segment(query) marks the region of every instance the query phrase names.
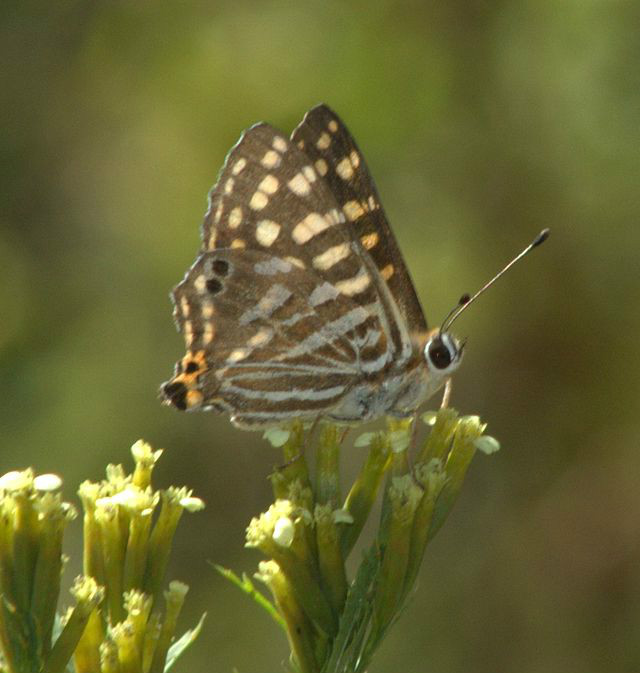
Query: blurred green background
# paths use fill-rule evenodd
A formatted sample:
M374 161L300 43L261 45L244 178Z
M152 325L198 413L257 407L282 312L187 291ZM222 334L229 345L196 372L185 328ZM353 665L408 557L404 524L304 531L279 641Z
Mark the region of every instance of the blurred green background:
M281 670L287 644L269 620L207 566L207 559L251 573L260 557L243 546L244 526L271 501L266 475L279 458L257 435L234 430L225 418L204 414L185 415L159 405L156 391L184 350L173 325L168 293L194 259L208 191L228 150L244 128L262 118L289 132L309 107L323 100L336 109L354 133L368 161L431 323L437 323L464 291L473 291L545 226L552 228L551 240L481 300L456 326L458 335L469 336L466 361L456 377L452 403L464 413L479 413L504 446L499 455L475 459L458 506L427 554L419 591L370 670L447 673L640 671L640 451L639 388L640 274L640 5L636 2L597 1L301 2L12 2L3 3L0 41L4 119L0 132L3 207L0 216L0 471L29 466L64 475L68 500L82 478L100 479L107 461L131 464L128 447L141 436L166 451L156 474L157 485L188 484L209 504L204 514L184 517L171 573L191 585L183 627L209 611L204 634L179 670L258 672ZM76 521L69 533L67 581L79 571L81 524ZM353 467L363 455L351 449L344 452Z

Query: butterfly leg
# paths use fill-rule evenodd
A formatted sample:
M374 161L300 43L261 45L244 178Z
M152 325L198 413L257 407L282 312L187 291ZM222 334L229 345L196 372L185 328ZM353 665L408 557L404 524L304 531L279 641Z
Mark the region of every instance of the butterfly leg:
M322 414L318 414L312 422L307 434L308 439L308 443L310 443L313 436L317 429L322 418Z
M288 459L284 462L276 465L275 469L277 472L282 471L294 464L300 460L304 457L304 448L299 451L296 455Z
M443 395L440 407L440 409L444 409L448 407L452 389L452 379L448 378L445 383L444 388Z
M323 417L322 415L318 415L314 420L310 428L307 433L307 440L306 445L311 445L314 438L314 434L317 430L319 426L320 421L325 420L330 423L333 422L327 417ZM351 428L352 427L346 426L339 435L337 441L337 445L342 445L345 439Z
M409 455L416 450L417 443L418 437L418 429L417 416L414 416L412 423L411 432Z

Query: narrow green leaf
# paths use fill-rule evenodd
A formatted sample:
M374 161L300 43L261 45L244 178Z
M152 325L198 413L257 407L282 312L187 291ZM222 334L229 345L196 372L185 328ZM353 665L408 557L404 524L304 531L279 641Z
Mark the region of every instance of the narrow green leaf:
M211 564L222 576L233 584L257 603L260 607L264 609L267 613L282 629L286 631L285 623L275 607L261 592L257 590L249 577L245 573L241 578L231 570L223 567L217 564Z
M171 645L168 651L164 671L166 673L171 670L172 666L183 653L196 639L200 634L204 620L208 613L204 613L195 627L187 631L175 642Z
M322 673L347 673L355 670L361 658L362 652L368 631L373 607L371 598L372 588L376 581L380 566L380 558L377 548L373 547L364 554L355 579L350 586L345 605L340 621L338 632L333 642L331 653L322 669Z

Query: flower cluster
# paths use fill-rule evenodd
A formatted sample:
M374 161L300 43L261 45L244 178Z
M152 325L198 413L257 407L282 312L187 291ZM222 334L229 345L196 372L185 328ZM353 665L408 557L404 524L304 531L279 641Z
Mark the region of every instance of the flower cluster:
M56 615L63 567L62 541L65 524L76 515L74 508L63 501L59 492L62 482L56 475L35 476L31 470L7 473L0 479L0 670L9 673L64 673L72 661L76 673L162 673L198 634L200 625L172 645L178 617L187 592L186 585L172 581L164 592L165 573L175 530L183 511L198 511L205 504L182 487L155 492L151 485L152 469L161 454L142 441L131 447L136 466L133 474L127 475L121 466L108 465L106 479L98 483L84 482L78 491L84 508L84 575L76 579L71 591L76 604L62 616Z
M416 432L411 420L389 421L387 431L362 434L354 444L369 447L363 466L344 498L341 494L339 460L344 429L329 423L320 426L312 475L304 452L305 434L301 424L266 432L267 440L283 449L285 464L271 476L275 501L266 512L252 520L247 530L247 546L259 549L268 559L260 563L256 577L268 587L273 599L273 605L257 592L248 578L239 579L227 570L223 573L260 602L284 628L291 648L291 669L299 673L356 673L365 671L377 647L401 611L415 583L427 545L448 515L459 493L470 461L477 449L489 454L499 447L495 439L483 435L485 427L476 416L459 417L455 410L445 409L422 416L432 430L420 447L409 456ZM383 484L381 516L375 536L352 579L348 578L344 562L360 536Z

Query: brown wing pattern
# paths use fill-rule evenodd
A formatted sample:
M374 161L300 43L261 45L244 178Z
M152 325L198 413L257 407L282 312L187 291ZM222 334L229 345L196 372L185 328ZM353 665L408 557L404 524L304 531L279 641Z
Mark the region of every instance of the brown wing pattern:
M382 381L390 368L397 375L413 354L409 331L424 328L424 318L400 253L381 209L375 188L357 147L339 119L324 105L309 112L290 140L269 124L260 123L247 130L230 152L211 192L202 231L202 252L173 293L176 322L185 339L188 353L177 363L174 377L162 387L164 399L182 409L210 408L229 412L235 424L247 427L268 425L296 417L328 413L350 390L366 381Z
M222 249L201 254L174 292L175 318L187 342L187 355L178 363L176 373L171 382L174 402L179 392L184 408L210 407L231 412L235 422L243 426L258 425L329 408L369 369L390 357L390 344L386 337L376 301L369 305L359 305L337 291L318 274L261 251Z
M398 318L387 297L381 296L376 269L363 262L363 248L359 240L354 239L346 215L332 191L332 186L311 162L309 157L275 128L261 122L247 130L226 158L225 164L210 196L210 204L203 226L203 249L208 250L227 248L263 250L292 263L300 269L312 269L344 295L363 305L379 302L381 316L390 337L392 352L401 358L407 357L407 336L397 327Z
M410 331L425 332L428 326L409 273L393 233L388 223L374 183L363 156L351 134L335 112L323 103L310 110L292 134L291 138L298 148L307 155L318 172L322 175L352 226L353 235L368 253L387 284L391 293L399 307Z

